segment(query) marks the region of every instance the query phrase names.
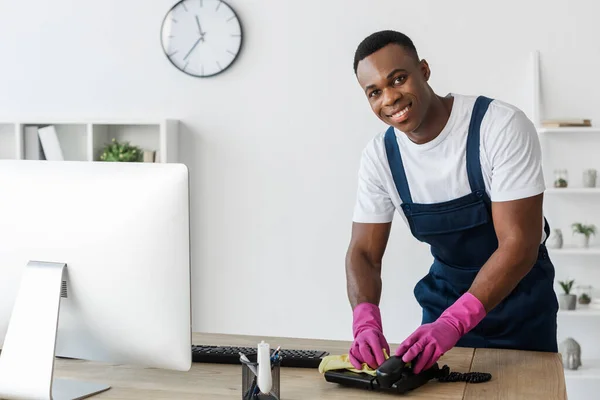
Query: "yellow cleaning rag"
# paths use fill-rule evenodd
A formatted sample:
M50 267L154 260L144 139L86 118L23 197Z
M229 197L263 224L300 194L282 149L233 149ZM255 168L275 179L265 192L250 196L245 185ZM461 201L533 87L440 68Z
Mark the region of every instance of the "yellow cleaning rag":
M370 375L375 376L376 374L376 370L371 368L365 363L362 364L362 369L358 370L352 365L347 354L342 355L329 355L323 358L318 368L319 372L323 373L330 370L336 370L345 369L353 372L362 373L366 373ZM385 359L389 358L387 351L383 349Z

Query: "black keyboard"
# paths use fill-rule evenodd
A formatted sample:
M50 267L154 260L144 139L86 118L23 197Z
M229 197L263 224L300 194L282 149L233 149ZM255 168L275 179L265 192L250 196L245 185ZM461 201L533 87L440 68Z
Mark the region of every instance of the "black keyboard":
M240 352L246 355L247 357L256 356L257 352L257 348L249 347L222 346L208 345L192 345L192 361L199 363L241 364L240 359ZM303 350L287 349L281 348L279 352L281 356L281 367L311 368L317 368L324 357L330 354L328 352L317 350ZM271 354L276 350L271 349Z

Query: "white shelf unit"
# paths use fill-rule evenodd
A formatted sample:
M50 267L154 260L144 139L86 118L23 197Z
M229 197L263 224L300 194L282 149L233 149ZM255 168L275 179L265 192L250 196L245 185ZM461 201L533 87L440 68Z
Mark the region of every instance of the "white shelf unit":
M558 316L573 317L600 317L600 309L594 308L584 308L578 305L578 307L574 310L559 310Z
M545 192L546 194L555 195L600 195L600 188L595 188L573 187L568 187L566 188L547 188Z
M145 151L154 151L157 155L155 162L169 163L178 162L179 122L173 119L154 120L148 119L127 120L123 119L51 120L43 119L39 120L31 119L12 122L0 122L0 159L14 159L21 160L25 159L25 128L33 126L40 127L51 125L55 127L59 142L65 161L100 161L101 150L114 139L121 142L129 142Z
M541 100L542 92L540 54L535 50L532 54L532 97L533 121L536 126L539 135L543 153L544 174L546 178L547 188L545 192L545 213L550 223L552 229L559 228L563 231L565 246L560 249L548 249L552 255L569 256L578 256L569 260L577 261L581 260L581 256L600 256L600 247L595 246L587 248L575 247L566 242L571 236L570 225L575 222L592 223L600 228L600 208L596 208L600 203L600 179L597 183L597 187L587 188L581 184L581 173L583 168L596 168L600 171L600 162L596 162L598 148L595 144L600 145L600 127L544 127L540 125L545 118ZM564 188L553 188L554 171L558 169L568 169L568 186ZM575 149L573 156L569 157L570 149ZM563 264L563 257L554 264Z
M568 133L572 134L583 133L595 134L600 135L600 128L595 127L564 127L550 128L542 127L538 129L538 134L557 134Z
M600 127L572 127L548 128L540 126L543 119L541 96L540 55L537 51L532 54L533 121L537 128L543 155L542 159L547 188L544 199L544 212L552 229L562 229L564 243L563 249L548 249L556 270L556 285L557 293L563 293L558 284L559 280L574 279L575 283L572 293L579 294L577 286L592 286L592 298L600 286L600 245L592 242L589 248L578 247L572 243L571 224L577 222L592 223L600 228L600 195L600 187L590 188L583 187L582 176L583 169L594 168L600 170L600 159L596 156L600 146ZM583 306L577 302L575 310L558 310L558 344L568 337L573 337L582 347L582 366L576 371L564 369L568 398L579 399L597 398L596 394L600 389L600 347L597 340L597 332L600 325L600 309L597 305ZM553 188L554 170L566 169L568 173L568 186L564 188ZM595 185L600 186L600 180Z
M585 359L585 358L581 360L582 365L576 370L572 370L566 369L564 370L566 378L577 379L600 379L600 360L596 359Z
M590 247L586 248L572 247L564 247L559 249L555 249L549 248L548 250L551 255L561 255L594 256L600 256L600 247Z

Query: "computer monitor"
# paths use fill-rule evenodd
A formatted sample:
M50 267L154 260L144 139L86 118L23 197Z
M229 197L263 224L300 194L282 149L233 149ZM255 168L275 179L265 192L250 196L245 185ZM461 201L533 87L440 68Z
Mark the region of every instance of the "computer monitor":
M3 345L0 355L0 398L37 399L80 399L110 388L105 383L52 379L55 356L185 371L191 367L191 309L188 169L180 164L13 160L2 160L0 166L0 341Z

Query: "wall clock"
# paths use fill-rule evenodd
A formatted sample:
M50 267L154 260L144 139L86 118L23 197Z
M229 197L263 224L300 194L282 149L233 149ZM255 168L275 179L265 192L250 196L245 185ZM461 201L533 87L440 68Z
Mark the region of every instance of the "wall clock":
M239 55L242 44L242 30L241 23L236 13L224 0L181 0L174 5L165 16L161 29L162 46L165 54L169 60L176 68L189 75L197 77L210 77L222 73L232 65Z

